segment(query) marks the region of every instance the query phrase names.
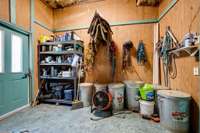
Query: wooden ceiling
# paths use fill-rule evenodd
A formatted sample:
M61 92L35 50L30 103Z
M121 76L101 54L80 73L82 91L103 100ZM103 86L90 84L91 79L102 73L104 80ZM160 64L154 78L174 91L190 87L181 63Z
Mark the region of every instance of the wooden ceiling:
M137 6L154 6L158 5L161 0L136 0Z
M79 4L84 3L89 3L94 2L103 1L105 0L40 0L49 6L55 9L60 8L62 8L70 6ZM137 6L154 6L158 5L158 3L162 0L136 0Z
M60 8L62 8L70 6L79 4L84 3L88 3L93 2L104 1L102 0L40 0L49 6L55 9Z

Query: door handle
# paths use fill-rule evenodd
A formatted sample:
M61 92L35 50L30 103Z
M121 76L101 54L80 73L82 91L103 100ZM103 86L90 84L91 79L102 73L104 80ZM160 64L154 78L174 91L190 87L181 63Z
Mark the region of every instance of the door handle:
M23 79L25 79L31 76L30 72L27 73L26 72L22 78Z

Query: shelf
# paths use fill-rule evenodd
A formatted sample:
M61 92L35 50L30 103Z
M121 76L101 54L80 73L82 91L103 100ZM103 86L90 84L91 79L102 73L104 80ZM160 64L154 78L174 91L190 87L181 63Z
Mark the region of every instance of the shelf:
M71 64L65 63L40 63L41 66L71 66Z
M72 105L72 101L61 99L42 99L39 101L43 102L50 103L63 104Z
M64 63L40 63L40 66L67 66L76 67L71 65L72 64ZM82 65L78 65L80 66L84 66L84 64L80 64Z
M40 76L41 79L54 80L74 80L76 78L74 77L50 77Z
M73 41L59 42L47 42L39 44L37 48L38 48L38 77L39 81L38 88L40 87L41 90L41 85L45 85L43 84L44 82L43 81L47 82L45 83L46 87L49 87L49 89L52 89L51 83L55 83L53 85L64 83L69 83L73 86L74 90L74 95L76 94L77 90L77 82L78 78L77 73L77 69L67 62L63 61L66 60L70 56L74 57L73 56L77 55L81 57L85 56L84 55L84 48L83 41L71 40ZM58 105L60 104L64 104L69 105L72 107L73 107L74 102L65 100L66 99L56 99L51 97L54 95L53 92L49 92L49 93L44 92L44 93L39 94L39 100L42 102L46 103L50 103ZM73 70L74 75L71 75L74 77L62 77L62 75L59 76L51 77L49 70L51 66L55 67L57 70L57 72L65 71L68 68L72 68ZM48 63L49 62L45 62L45 58L47 57L50 56L52 57L52 61ZM42 74L42 69L45 69L48 73L50 75L44 76ZM57 62L55 57L58 57L56 56L61 56L62 60L60 63ZM43 96L48 95L52 95L49 97L43 97L45 98L40 97L41 95ZM60 47L59 48L60 51L54 51L57 50L56 47ZM57 46L60 44L62 46Z
M182 52L185 52L189 54L190 56L194 56L198 51L198 45L200 44L196 44L192 46L178 48L174 50L169 51L169 54L175 54L176 56L180 56L181 51Z
M83 41L77 40L73 40L69 41L57 42L47 42L41 43L41 47L43 45L54 45L63 44L61 45L66 44L77 44L83 47Z
M48 51L44 52L40 52L40 54L42 54L46 55L44 54L49 55L57 55L68 54L72 54L83 55L83 53L76 51L67 51L57 52L51 51Z

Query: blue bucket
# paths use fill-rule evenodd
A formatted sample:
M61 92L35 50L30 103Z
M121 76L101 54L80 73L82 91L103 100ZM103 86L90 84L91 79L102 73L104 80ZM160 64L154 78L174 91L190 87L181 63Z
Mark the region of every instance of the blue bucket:
M64 98L65 100L69 100L72 101L73 99L73 90L69 89L70 90L64 90Z

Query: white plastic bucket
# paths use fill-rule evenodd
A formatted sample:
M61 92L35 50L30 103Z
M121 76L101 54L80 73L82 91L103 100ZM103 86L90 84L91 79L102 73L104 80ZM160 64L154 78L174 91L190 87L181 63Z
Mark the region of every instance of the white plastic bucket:
M140 113L143 115L151 116L154 112L154 104L156 103L149 101L140 100L139 103L140 101Z
M97 92L103 90L105 90L107 88L107 84L94 84L95 90Z
M109 91L112 95L113 99L112 105L113 109L113 113L114 112L120 111L124 109L124 88L125 88L124 84L118 83L113 83L108 85Z
M81 83L80 86L80 101L84 102L83 103L83 106L86 107L91 105L91 101L92 95L93 84L91 83Z
M135 81L127 80L129 81L124 81L124 82L126 86L126 93L127 105L129 110L139 111L139 101L137 100L139 89L144 83L142 82L137 82L139 81L133 82Z

